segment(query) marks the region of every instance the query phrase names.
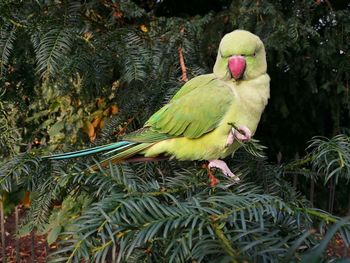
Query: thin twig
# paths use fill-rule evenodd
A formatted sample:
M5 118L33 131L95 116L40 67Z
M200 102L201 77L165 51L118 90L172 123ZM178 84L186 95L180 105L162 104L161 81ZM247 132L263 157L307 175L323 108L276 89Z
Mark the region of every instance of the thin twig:
M185 65L183 53L183 50L180 46L178 49L179 62L181 69L182 73L182 77L181 80L185 82L189 81L188 80L187 74L187 70Z
M134 116L130 118L129 118L124 126L120 128L118 132L117 131L117 136L121 136L121 135L125 134L125 132L128 126L132 123L135 118L135 116Z
M219 227L216 222L213 222L212 225L213 228L215 233L223 247L226 253L232 257L232 263L238 263L237 258L239 254L239 252L234 249L231 245L231 244L230 240L226 237L224 233Z

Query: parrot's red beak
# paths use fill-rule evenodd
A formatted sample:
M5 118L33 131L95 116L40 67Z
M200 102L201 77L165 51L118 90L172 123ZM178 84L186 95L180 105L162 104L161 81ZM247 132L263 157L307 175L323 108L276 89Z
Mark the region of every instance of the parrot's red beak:
M243 75L246 67L246 61L244 57L242 56L231 56L228 60L228 66L230 70L232 77L236 80L240 79Z

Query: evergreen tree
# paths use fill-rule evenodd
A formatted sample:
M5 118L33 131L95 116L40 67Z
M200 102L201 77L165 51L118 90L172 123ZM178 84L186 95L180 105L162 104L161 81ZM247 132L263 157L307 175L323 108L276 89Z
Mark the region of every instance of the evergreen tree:
M293 173L324 180L348 180L350 163L349 137L342 135L329 140L322 137L311 141L305 153L306 141L315 135L332 137L340 132L348 134L349 113L348 109L350 18L348 2L312 1L220 1L190 2L182 11L170 1L72 1L25 1L3 0L0 4L0 153L2 160L0 168L0 188L2 192L31 191L32 204L23 225L23 232L33 230L48 233L48 242L59 241L59 249L50 256L52 262L141 262L241 262L245 260L259 262L315 262L330 260L325 253L326 245L337 232L348 246L350 234L349 221L313 207L292 185L290 178ZM228 160L232 169L242 174L243 182L238 185L219 175L221 182L216 188L209 188L205 169L201 169L201 163L168 161L115 165L91 171L88 166L99 162L93 158L54 162L43 161L40 156L59 151L73 150L118 140L119 136L140 127L149 116L170 98L187 79L210 72L215 60L219 41L224 34L238 28L247 29L260 36L266 45L271 85L271 99L256 136L267 146L267 159L259 142L249 143ZM274 156L281 151L285 160L284 164L274 164ZM296 153L303 156L299 161L291 160ZM341 190L344 197L348 188L346 184Z

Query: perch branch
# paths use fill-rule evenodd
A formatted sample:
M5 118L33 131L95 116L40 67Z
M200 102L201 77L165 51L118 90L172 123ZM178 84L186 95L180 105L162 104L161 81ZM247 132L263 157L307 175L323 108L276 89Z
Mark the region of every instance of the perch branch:
M182 73L182 77L181 80L185 82L189 81L188 80L187 73L187 71L184 60L183 51L181 47L179 47L178 50L179 62L181 69Z

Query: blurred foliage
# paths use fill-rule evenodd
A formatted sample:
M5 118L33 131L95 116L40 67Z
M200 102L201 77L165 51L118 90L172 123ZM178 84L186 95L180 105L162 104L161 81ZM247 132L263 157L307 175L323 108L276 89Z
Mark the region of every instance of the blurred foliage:
M349 244L349 222L312 207L310 203L291 186L291 176L298 175L301 192L307 193L310 179L321 181L316 188L317 206L324 208L327 190L323 183L332 180L338 183L338 211L344 212L348 198L349 130L350 10L348 1L270 1L266 0L172 1L105 0L97 1L29 0L25 1L3 0L0 4L0 168L0 185L3 197L31 191L31 206L23 223L28 231L34 228L49 233L49 241L61 240L60 250L51 257L53 261L79 262L83 259L95 262L115 261L184 262L193 260L207 262L215 261L228 262L250 259L258 262L291 261L327 260L324 250L336 231ZM255 142L244 147L228 161L231 167L242 176L243 182L237 186L223 177L217 188L209 188L204 170L198 164L167 162L111 166L107 169L90 172L85 168L96 160L89 159L45 163L38 157L56 151L73 150L117 140L124 133L140 127L148 117L174 94L182 84L178 50L182 50L189 78L210 72L215 61L218 44L223 35L237 28L246 29L260 36L267 48L268 72L271 78L271 98L256 135L267 148L267 160L261 154L262 147ZM323 136L314 138L307 149L306 144L314 135Z
M21 141L21 136L18 129L15 124L14 120L18 110L14 107L10 103L2 101L1 99L4 95L4 93L0 94L0 155L4 158L11 156L18 153Z

